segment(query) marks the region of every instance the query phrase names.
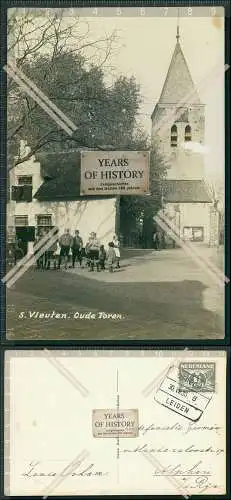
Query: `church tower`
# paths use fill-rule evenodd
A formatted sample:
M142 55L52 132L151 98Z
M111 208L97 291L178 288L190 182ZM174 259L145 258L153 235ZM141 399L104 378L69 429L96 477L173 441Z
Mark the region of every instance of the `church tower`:
M180 43L179 24L178 22L176 40L176 44L171 61L159 100L152 114L152 142L156 144L165 158L170 167L168 171L168 179L204 179L204 166L203 155L199 152L200 146L195 150L190 148L190 142L199 144L204 146L205 107L201 102L192 78Z
M157 147L167 166L167 177L163 184L162 192L163 208L166 217L170 220L179 236L185 240L209 244L211 240L211 208L212 200L207 189L205 179L204 153L203 149L205 128L205 106L201 102L188 67L180 42L179 23L178 18L176 44L161 94L152 114L152 145Z

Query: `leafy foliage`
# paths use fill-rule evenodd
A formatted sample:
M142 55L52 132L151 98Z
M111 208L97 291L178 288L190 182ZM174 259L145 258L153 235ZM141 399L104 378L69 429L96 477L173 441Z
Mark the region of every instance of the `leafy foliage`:
M26 139L33 152L39 149L48 150L69 150L77 147L100 148L106 147L123 149L130 148L133 144L136 115L140 102L138 86L133 78L119 77L111 88L105 87L103 70L94 65L87 69L84 59L74 54L59 54L51 66L49 57L42 56L22 65L21 69L37 86L76 125L77 129L71 137L56 124L34 100L21 90L17 89L11 101L8 128L10 149L13 151L21 139Z
M37 152L67 152L81 148L120 150L150 150L147 136L143 130L138 128L136 119L141 101L140 90L134 77L119 76L110 87L105 78L107 74L103 64L109 56L114 35L108 37L104 40L88 42L86 36L80 36L78 21L72 26L63 25L61 17L49 19L39 28L29 15L24 18L27 28L20 17L20 22L12 18L8 28L16 34L16 43L22 48L18 52L17 65L30 80L76 125L77 129L71 137L55 123L38 104L10 78L8 88L8 157L12 165L21 163ZM151 221L161 204L161 182L165 176L166 166L155 147L150 151L150 196L124 196L120 198L120 208L123 214L123 232L137 225L141 218L144 226L147 220ZM105 57L103 63L92 63L86 55L85 48L90 46L97 52L101 41L105 46ZM32 150L24 157L18 156L15 164L11 159L19 154L19 145L21 140L26 141ZM24 44L18 42L22 36ZM39 29L35 38L33 32Z
M166 173L168 166L158 152L157 148L153 147L150 151L150 176L149 180L150 194L143 196L122 196L120 200L120 209L122 213L120 231L126 238L126 234L134 233L134 239L139 232L143 242L145 246L150 246L152 243L152 235L154 227L153 218L161 207L163 202L163 182L166 176Z

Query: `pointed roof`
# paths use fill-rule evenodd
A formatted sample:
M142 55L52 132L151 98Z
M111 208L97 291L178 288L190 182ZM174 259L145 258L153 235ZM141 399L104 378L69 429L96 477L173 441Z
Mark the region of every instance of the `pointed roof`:
M189 69L180 44L179 40L179 36L177 36L177 41L170 65L162 91L159 101L159 104L180 104L186 103L197 104L201 104L199 96L193 82Z

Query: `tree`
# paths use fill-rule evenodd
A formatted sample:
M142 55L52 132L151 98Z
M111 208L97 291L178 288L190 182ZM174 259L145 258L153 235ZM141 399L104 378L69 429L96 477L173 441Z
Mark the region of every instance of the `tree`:
M111 88L105 87L103 71L96 66L86 67L84 58L73 54L61 54L54 59L52 67L48 56L41 56L30 63L25 63L21 66L24 72L76 125L77 129L71 137L64 131L25 93L19 88L15 90L14 101L11 106L11 112L8 123L9 149L14 153L20 140L26 139L31 148L30 156L42 148L44 150L69 150L77 147L102 148L107 144L113 149L129 149L134 141L134 133L136 117L140 102L139 89L134 78L119 77ZM23 162L26 158L18 158L17 163Z
M157 147L153 144L150 150L150 175L149 182L150 194L143 196L122 196L120 200L120 209L122 213L120 230L124 235L133 233L134 237L137 241L137 245L140 246L139 236L142 241L143 246L148 247L152 246L152 236L154 228L154 224L153 219L162 206L163 200L163 182L166 177L166 173L168 166L159 153ZM143 149L147 149L147 143L145 148L144 146Z
M206 186L209 194L213 203L213 207L221 213L224 213L224 197L225 199L224 192L224 180L221 178L211 178L211 177L205 179Z
M114 33L102 40L88 41L88 32L82 36L78 20L71 26L65 24L62 15L48 18L39 29L35 21L28 15L18 23L17 18L12 17L10 28L16 36L18 50L17 65L76 125L77 129L71 137L57 125L33 99L20 89L14 81L9 80L8 148L10 159L17 154L20 140L26 140L31 150L26 156L18 157L16 162L11 162L12 166L23 162L38 151L54 152L75 150L81 148L120 150L150 150L148 139L143 130L137 126L136 120L141 100L139 87L133 77L119 76L110 86L105 83L105 76L108 70L104 65L108 60L116 37ZM122 225L120 229L124 234L136 230L139 223L144 233L150 234L150 229L153 225L153 217L161 206L162 193L161 183L165 175L166 165L154 145L150 155L150 196L120 196L120 208ZM93 64L89 58L89 46L98 54L100 44L106 45L101 62L99 60Z
M217 213L218 221L218 230L219 234L218 236L219 240L219 244L224 245L225 219L225 195L224 190L225 186L224 179L217 177L218 178L212 177L214 178L210 178L206 179L206 185L213 204L213 211Z
M19 68L26 61L30 61L42 54L46 54L52 63L57 55L65 53L73 53L86 56L90 64L91 60L98 66L104 67L113 51L113 48L118 38L116 30L109 34L92 40L90 36L90 26L88 21L77 16L75 11L74 16L70 9L55 8L49 9L18 9L12 8L8 10L7 36L8 34L8 55L10 59L16 59Z
M91 40L89 23L84 19L73 17L68 17L67 9L44 9L45 16L41 17L41 13L34 13L30 10L11 9L8 21L8 48L9 60L13 59L17 66L42 90L61 107L67 117L71 107L74 114L74 121L78 120L77 113L83 109L82 105L85 99L88 98L88 111L90 116L90 103L99 97L102 80L102 68L109 70L109 60L118 39L116 32ZM50 119L28 95L20 89L13 79L8 78L8 156L12 165L12 159L18 152L20 138L31 140L31 155L51 142L53 148L55 143L65 142L65 133L57 134L57 129ZM81 85L87 85L85 95L80 95L77 103L77 92ZM96 94L89 97L88 93L92 77L94 81L93 87ZM79 76L79 70L85 73L83 80ZM30 127L35 127L35 134L29 132ZM42 125L42 121L46 123L46 134ZM18 163L23 162L27 158L19 158ZM97 81L99 86L96 93ZM76 76L77 82L72 78ZM59 94L55 93L58 88ZM94 66L91 65L94 59Z

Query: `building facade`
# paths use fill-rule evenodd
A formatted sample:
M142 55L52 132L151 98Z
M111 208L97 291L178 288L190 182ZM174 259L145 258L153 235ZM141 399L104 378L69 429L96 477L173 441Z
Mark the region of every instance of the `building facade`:
M7 222L8 234L15 232L17 237L22 241L24 248L24 253L32 253L35 236L45 229L49 229L55 226L59 229L60 235L67 227L73 235L75 229L79 230L85 244L91 231L95 231L102 244L106 244L112 239L116 229L116 211L117 201L115 197L98 197L92 196L86 197L80 196L80 155L78 151L69 153L43 154L33 157L11 169L9 176L9 199L7 210Z
M205 120L205 106L201 103L180 44L178 28L177 33L177 41L161 94L158 102L154 109L152 116L152 143L157 145L168 166L167 178L164 184L163 197L164 210L166 215L176 229L180 237L192 241L213 245L218 243L218 213L214 212L212 198L205 180L204 152Z
M179 39L179 35L177 31L177 41L160 97L151 116L152 122L151 138L154 147L156 146L169 167L167 171L167 177L163 187L163 206L165 214L182 239L209 245L217 245L219 241L219 215L205 181L204 151L203 153L205 130L205 106L201 101L192 79ZM16 232L18 238L24 241L24 252L32 252L34 238L42 229L57 226L61 232L68 227L72 233L78 228L85 243L91 231L95 231L104 245L111 240L114 233L118 232L120 213L117 196L80 196L80 153L75 151L62 153L41 153L18 165L11 169L9 175L9 201L7 211L7 222L8 232ZM143 245L142 242L128 246ZM21 148L26 148L22 141ZM20 156L24 156L22 150Z

